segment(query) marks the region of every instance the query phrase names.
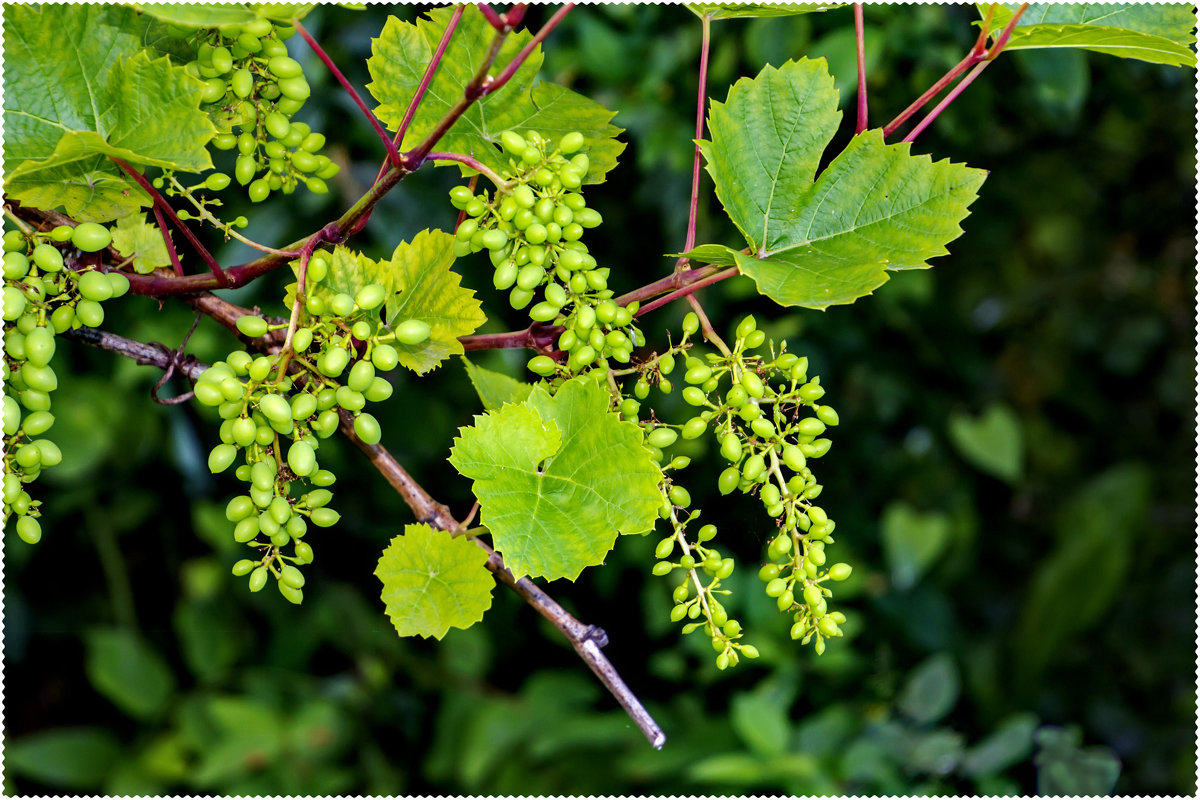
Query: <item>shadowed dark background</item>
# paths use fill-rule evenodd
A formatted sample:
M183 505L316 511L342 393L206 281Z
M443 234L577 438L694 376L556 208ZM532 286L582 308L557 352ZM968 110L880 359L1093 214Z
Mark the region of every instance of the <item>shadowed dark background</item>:
M609 656L668 733L666 748L653 752L561 638L502 587L483 623L437 642L399 640L382 611L374 562L412 515L352 447L327 446L342 523L311 538L317 556L299 609L269 590L254 596L228 570L238 555L222 510L236 483L204 467L217 425L195 406L155 407L146 393L159 374L108 354L60 346L53 437L65 458L39 482L45 538L32 548L5 532L5 792L139 794L1030 794L1049 776L1085 789L1120 765L1117 794L1195 793L1195 124L1195 73L1080 52L1005 54L919 138L913 149L991 171L960 237L930 270L899 274L869 298L824 312L780 308L759 298L748 280L735 278L700 294L723 329L747 312L810 359L841 418L832 452L818 463L823 505L838 522L836 558L856 565L839 598L850 621L822 658L795 644L754 576L770 530L756 502L717 495L718 461L695 442L686 486L740 563L731 604L763 658L721 674L704 639L683 638L668 618L671 583L649 575L655 536L622 538L605 567L547 589L577 616L609 631ZM571 86L613 109L628 147L608 182L587 192L607 221L586 240L620 291L666 274L687 228L700 22L680 6L611 5L576 8L548 40L543 77ZM971 6L869 6L866 10L872 125L884 124L963 55L974 40ZM377 411L386 444L432 493L462 516L470 506L469 485L445 462L454 432L481 410L460 363L450 361L425 379L399 375L395 397ZM722 100L731 82L789 58L826 56L853 117L853 26L849 8L801 17L714 23L709 96ZM252 239L288 242L337 215L374 177L381 151L368 126L297 39L314 95L300 117L324 132L347 167L324 199L301 192L288 213L246 207ZM415 173L382 204L355 245L377 257L425 227L451 227L455 214L446 197L455 169ZM357 86L369 81L364 60L389 8L319 9L308 26ZM177 346L192 321L187 307L130 296L110 306L106 330ZM500 332L526 323L493 289L481 255L458 262ZM736 243L704 177L699 240ZM279 314L284 275L272 275L229 298ZM209 362L235 344L216 324L202 323L189 350ZM672 307L645 318L652 346L676 329L683 310ZM526 353L481 354L478 362L519 377ZM685 420L678 392L659 416ZM224 264L246 259L244 250L216 249ZM831 155L847 141L853 121L845 118ZM390 10L410 20L418 6Z

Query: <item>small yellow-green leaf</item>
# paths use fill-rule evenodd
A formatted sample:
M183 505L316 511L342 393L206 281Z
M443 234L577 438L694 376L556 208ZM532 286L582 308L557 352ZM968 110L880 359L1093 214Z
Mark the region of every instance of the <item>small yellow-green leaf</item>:
M464 356L462 358L470 379L485 409L490 410L498 409L507 403L519 404L525 401L534 387L530 384L515 379L505 374L486 369L475 364Z
M465 537L451 537L449 533L435 530L426 524L406 525L404 534L393 538L379 560L375 573L383 584L382 597L388 615L400 636L443 637L451 627L465 629L481 619L491 604L491 593L495 583L486 567L487 552Z

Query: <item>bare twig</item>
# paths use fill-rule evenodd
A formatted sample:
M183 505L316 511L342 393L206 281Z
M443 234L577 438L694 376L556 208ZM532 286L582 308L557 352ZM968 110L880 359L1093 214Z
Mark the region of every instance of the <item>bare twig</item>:
M666 736L634 693L630 690L601 649L608 641L607 634L600 628L582 623L564 609L543 590L527 578L516 579L506 567L500 554L477 537L474 542L488 553L487 567L499 581L514 591L566 637L581 658L612 694L655 748L663 747ZM448 533L460 530L461 526L446 506L434 500L384 447L364 443L354 431L351 415L342 410L340 427L343 434L359 448L410 508L418 520ZM181 361L178 352L158 343L147 344L95 329L82 328L68 333L68 337L132 358L139 364L155 366L164 370L174 368L194 380L209 366L195 360ZM219 310L223 319L237 319L240 308L218 309L223 300L210 294L204 305L210 310Z

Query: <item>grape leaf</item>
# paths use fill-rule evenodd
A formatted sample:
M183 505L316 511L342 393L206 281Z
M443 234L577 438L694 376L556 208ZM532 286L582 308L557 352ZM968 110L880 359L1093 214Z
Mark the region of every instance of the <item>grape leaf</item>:
M451 627L465 629L481 619L491 604L494 581L486 568L488 553L465 537L453 537L426 524L410 524L405 527L404 534L393 538L379 560L375 573L383 584L381 597L385 604L387 613L400 636L443 637Z
M46 209L61 205L68 214L79 219L107 220L133 212L150 199L107 158L114 155L136 165L199 171L212 167L206 145L216 131L199 107L204 85L165 58L152 59L135 32L141 28L131 9L98 5L14 6L5 17L5 141L6 191L23 201ZM56 76L53 85L45 83L47 74Z
M1034 3L1026 10L1014 28L1006 49L1061 48L1079 48L1112 55L1174 66L1195 66L1197 61L1194 49L1196 18L1192 5L1173 3ZM1008 24L1018 6L997 5L989 33L995 36ZM986 16L988 5L980 5L981 16Z
M139 274L148 274L156 268L170 266L171 263L161 231L157 226L147 223L145 214L135 214L118 218L115 225L110 228L114 247L122 256L133 259L132 264L134 271Z
M331 251L321 251L329 263L329 268L322 280L306 287L310 295L323 299L328 304L336 294L344 293L354 297L362 287L373 283L382 285L389 297L402 288L397 284L395 271L389 263L372 259L354 250L338 245ZM293 301L294 284L288 286L285 303L290 306ZM299 260L290 263L293 273L298 275Z
M467 370L469 378L486 410L498 409L508 402L518 404L526 401L534 385L519 381L507 375L478 366L464 356L462 360Z
M652 528L662 499L657 488L661 475L643 442L642 432L634 423L620 421L609 409L609 393L603 386L579 378L563 384L552 398L544 386L536 386L524 404L506 406L475 417L474 426L461 428L449 461L461 474L474 480L473 490L480 503L481 519L514 575L576 579L585 566L601 564L620 533L638 533Z
M824 60L803 60L765 69L753 80L743 79L733 86L725 103L713 102L709 122L712 139L700 143L722 204L751 247L749 255L711 244L692 251L711 263L733 264L756 281L759 291L781 304L822 309L867 295L887 280L887 270L924 268L928 259L946 253L945 244L961 234L959 226L986 172L911 154L909 143L886 145L879 129L860 133L814 182L815 169L840 120L836 94Z
M846 6L842 3L686 3L686 7L698 16L712 20L751 17L765 17L788 16L823 11Z
M464 353L459 337L471 334L487 320L473 291L460 285L461 276L450 269L455 259L453 251L454 236L441 230L426 230L417 234L410 243L402 242L397 246L390 261L383 264L390 274L399 294L389 292L385 315L386 324L412 319L422 320L431 326L431 337L417 346L394 342L401 365L420 374L428 373L448 357Z
M283 3L222 3L218 4L164 3L143 3L134 5L139 11L163 21L184 27L197 28L237 28L260 17L280 21L301 20L316 4L310 3L289 4Z
M615 114L593 101L566 88L548 83L534 83L543 58L539 45L503 87L473 103L437 144L435 150L471 155L495 170L506 167L508 159L497 147L500 132L536 130L552 138L574 129L586 137L582 152L588 153L590 164L585 183L599 183L612 168L625 145L614 140L622 130L608 123ZM397 130L454 11L450 8L434 9L414 24L390 17L378 39L374 39L368 66L373 81L367 87L379 104L374 112L390 129ZM432 132L443 117L463 97L464 89L478 70L496 33L478 9L469 5L460 20L431 83L405 135L403 150L417 146ZM502 46L490 72L497 76L533 37L526 31L511 33Z

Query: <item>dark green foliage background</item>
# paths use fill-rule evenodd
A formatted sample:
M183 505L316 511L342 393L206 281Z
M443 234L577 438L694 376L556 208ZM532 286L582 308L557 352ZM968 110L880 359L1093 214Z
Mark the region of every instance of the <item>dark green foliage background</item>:
M849 635L820 658L794 644L752 575L770 528L756 503L715 496L716 461L689 469L692 496L742 563L738 611L764 655L758 663L718 674L705 641L682 640L667 619L670 584L649 575L654 537L625 537L603 567L549 590L583 620L608 629L609 655L669 734L664 751L652 751L565 643L513 595L500 589L483 623L437 643L397 639L383 613L372 571L381 550L412 516L354 450L337 446L339 526L316 535L304 606L296 609L270 590L254 597L228 571L237 554L221 511L235 484L203 466L217 429L195 406L157 407L147 397L154 371L83 347L61 348L54 434L65 460L39 483L47 509L44 541L32 548L5 532L5 793L418 794L1033 793L1038 787L1029 732L1034 724L1079 726L1084 744L1109 747L1122 764L1117 794L1195 793L1194 351L1194 73L1080 53L1003 56L918 141L917 150L991 170L961 237L931 271L903 274L852 307L784 311L756 297L747 279L705 290L708 312L726 326L746 311L811 359L842 419L831 455L820 463L824 506L838 521L838 556L857 565L843 593ZM587 241L622 290L665 275L685 232L700 23L679 6L578 7L549 40L545 75L614 108L629 146L609 182L588 194L607 222ZM973 40L969 6L867 7L873 126L886 121L962 56ZM395 397L379 412L386 446L461 517L470 506L467 483L445 462L454 432L480 410L460 364L448 363L426 379L400 376ZM715 23L709 95L722 99L732 81L794 56L828 56L853 117L852 14L845 9L801 18ZM306 59L315 98L305 112L349 160L329 203L302 192L289 213L255 210L249 235L262 241L286 242L323 224L369 184L380 148L315 58ZM377 257L424 227L451 227L450 169L410 177L377 211L358 245ZM998 403L1017 415L1024 469L1011 483L982 472L951 441L949 420ZM312 29L359 87L386 9L322 9L310 16ZM176 347L192 321L189 308L130 296L113 305L105 329ZM499 331L525 323L491 289L483 257L459 262ZM945 532L926 568L882 546L884 520L919 544ZM739 241L706 187L699 241ZM280 314L281 274L229 296ZM189 349L204 361L221 357L233 338L203 322ZM964 767L960 752L1003 730L992 766L978 749ZM668 309L646 319L652 343L683 313ZM523 354L481 356L480 363L518 375ZM923 574L902 591L892 576L918 566ZM659 415L684 420L677 397ZM244 261L246 252L227 246L222 262ZM153 651L136 659L136 630Z

